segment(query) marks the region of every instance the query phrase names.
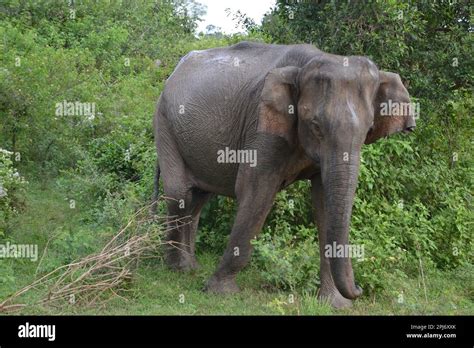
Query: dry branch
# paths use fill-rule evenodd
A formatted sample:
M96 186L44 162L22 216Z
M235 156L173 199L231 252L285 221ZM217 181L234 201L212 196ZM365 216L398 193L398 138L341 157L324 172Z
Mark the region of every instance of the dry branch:
M29 305L51 305L57 307L67 304L85 307L95 306L108 300L111 296L123 298L119 294L125 290L132 279L134 271L142 259L156 256L155 252L159 245L167 244L179 248L176 244L162 241L163 235L172 228L180 227L191 222L189 217L180 218L172 217L167 221L163 216L148 216L149 204L137 211L123 228L97 253L86 256L81 259L60 267L40 277L30 284L19 290L0 303L0 313L14 312L23 309ZM47 294L33 304L17 303L20 297L31 289L42 290Z

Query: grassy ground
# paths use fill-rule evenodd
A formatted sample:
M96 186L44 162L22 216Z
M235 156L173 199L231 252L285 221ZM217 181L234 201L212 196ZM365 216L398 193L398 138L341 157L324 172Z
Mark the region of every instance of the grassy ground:
M425 275L425 287L418 278L412 279L399 278L387 279L390 288L404 289L402 304L395 292L387 290L379 292L376 296L365 296L354 302L354 308L336 311L316 300L316 294L305 294L280 291L270 288L260 276L257 267L250 265L239 275L238 282L242 290L239 294L227 296L212 295L201 292L206 280L211 275L218 262L219 256L211 254L197 255L202 268L192 273L176 273L167 269L159 261L146 263L139 268L127 293L112 299L100 308L79 308L72 306L57 308L29 306L21 314L44 314L171 315L216 315L220 314L243 315L321 315L340 314L344 315L441 314L453 315L460 314L474 314L474 295L473 288L474 270L473 266L446 273L436 272ZM12 239L19 243L39 243L40 254L49 239L59 230L90 229L90 233L94 234L97 227L81 225L82 208L70 209L65 194L47 187L32 185L29 189L26 208L11 224ZM13 260L0 262L13 262L15 281L8 284L0 284L0 298L32 281L38 264L33 262ZM22 298L25 303L32 303L39 293L33 291Z

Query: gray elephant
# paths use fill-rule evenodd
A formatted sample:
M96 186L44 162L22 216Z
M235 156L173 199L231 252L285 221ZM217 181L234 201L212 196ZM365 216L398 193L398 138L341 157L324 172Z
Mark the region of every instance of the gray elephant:
M221 293L237 292L236 275L248 263L252 250L251 241L260 231L278 192L297 180L311 180L314 211L319 234L321 285L319 296L337 308L349 306L363 292L355 282L349 255L325 256L325 246L347 246L352 207L358 179L361 147L396 132L413 130L415 123L408 93L398 74L380 71L370 59L359 56L341 56L325 53L310 45L276 45L242 42L229 47L190 52L183 57L168 80L158 102L154 118L154 128L158 160L155 184L156 199L160 171L167 200L169 216L192 216L192 223L172 229L168 236L167 263L174 269L187 270L196 268L195 243L200 211L213 194L236 197L238 209L227 247L217 269L206 285L206 291Z

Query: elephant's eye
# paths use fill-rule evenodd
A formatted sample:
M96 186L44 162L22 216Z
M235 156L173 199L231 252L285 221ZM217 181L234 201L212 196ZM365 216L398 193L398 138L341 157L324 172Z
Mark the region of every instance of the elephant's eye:
M312 119L311 121L311 125L314 133L319 137L321 137L322 134L319 122L315 119Z

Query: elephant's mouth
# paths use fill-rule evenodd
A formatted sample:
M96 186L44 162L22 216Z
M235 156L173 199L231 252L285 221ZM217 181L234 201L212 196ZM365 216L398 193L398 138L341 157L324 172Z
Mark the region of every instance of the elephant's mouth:
M402 128L398 128L396 131L397 133L400 132L404 134L408 134L414 132L414 131L416 127L414 126L408 126L410 127ZM391 135L386 133L385 138L387 138Z
M416 127L414 126L410 126L406 128L403 130L403 133L408 134L406 133L410 133L414 131Z

